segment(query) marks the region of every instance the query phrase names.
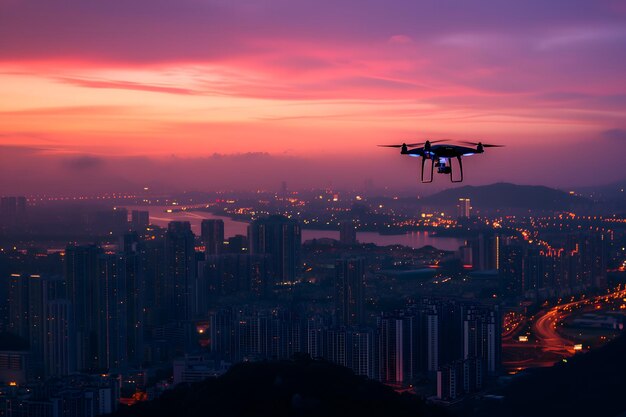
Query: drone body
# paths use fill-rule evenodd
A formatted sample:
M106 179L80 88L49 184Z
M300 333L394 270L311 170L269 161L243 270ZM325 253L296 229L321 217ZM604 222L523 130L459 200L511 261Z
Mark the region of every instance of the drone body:
M378 145L384 147L388 147L401 148L401 154L422 158L421 167L421 182L428 183L433 181L434 168L437 167L437 173L449 175L452 182L463 182L463 172L462 157L477 154L484 153L484 148L489 147L502 147L502 145L495 145L470 142L462 142L471 145L475 145L476 148L451 144L432 145L435 143L446 141L444 140L430 141L428 140L422 143L414 143L398 145ZM455 178L453 174L452 162L455 158L458 161L460 177ZM425 169L428 169L426 161L430 161L430 176L425 176Z

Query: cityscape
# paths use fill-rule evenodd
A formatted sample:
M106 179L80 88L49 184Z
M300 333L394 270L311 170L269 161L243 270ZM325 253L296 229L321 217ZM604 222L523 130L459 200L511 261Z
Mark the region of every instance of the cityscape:
M0 417L403 417L625 417L626 361L626 5L623 0L490 1L368 0L175 0L84 1L1 0L0 5Z
M495 211L466 195L446 207L445 191L428 199L363 191L346 192L330 189L292 192L284 181L276 192L158 195L149 190L122 196L86 196L70 199L23 196L2 197L2 298L3 349L0 353L0 377L4 383L1 411L6 415L100 415L157 398L172 387L224 375L235 363L290 359L300 354L349 368L355 373L452 409L462 409L469 398L489 403L503 382L528 369L546 367L603 346L621 333L626 317L626 218L609 199L600 204L574 192L550 191L570 205L553 211L512 208ZM533 187L497 184L499 195L539 192ZM477 194L476 190L456 188L456 195Z

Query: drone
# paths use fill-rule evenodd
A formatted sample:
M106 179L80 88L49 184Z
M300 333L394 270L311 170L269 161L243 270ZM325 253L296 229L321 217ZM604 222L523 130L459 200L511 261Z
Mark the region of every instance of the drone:
M437 173L449 175L451 182L456 183L463 181L463 172L462 157L471 155L484 153L485 148L496 147L502 147L505 145L484 144L480 142L459 141L464 144L475 146L475 148L451 144L432 145L441 142L447 142L448 140L443 139L433 141L427 140L423 142L395 145L377 145L382 147L401 148L401 154L422 158L421 167L421 179L422 183L429 183L433 181L434 168L437 167ZM455 157L458 162L460 176L455 178L453 174L452 162ZM430 176L424 174L428 169L425 161L430 161Z

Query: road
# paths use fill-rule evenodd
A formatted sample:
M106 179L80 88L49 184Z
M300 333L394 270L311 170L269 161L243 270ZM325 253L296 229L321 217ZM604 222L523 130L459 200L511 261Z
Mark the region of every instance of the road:
M574 348L574 342L560 335L557 331L557 327L561 321L571 314L575 308L586 306L590 307L595 305L598 310L602 308L603 303L608 303L626 297L626 290L617 290L615 292L586 299L558 305L547 310L536 319L532 327L533 333L540 343L543 351L569 356L575 353Z
M540 343L541 349L545 352L555 353L559 355L568 356L575 353L573 348L574 342L562 337L557 331L557 327L560 321L564 318L565 314L561 313L563 305L550 309L538 318L533 325L533 332L535 336Z
M517 353L504 365L510 368L520 370L527 367L550 366L556 361L573 355L575 342L564 337L556 331L559 324L577 308L582 307L601 309L604 304L619 299L626 299L626 290L618 290L612 293L578 301L560 304L538 313L531 327L532 333L536 339L536 343L522 343L513 339L512 334L507 338L503 340L503 348Z

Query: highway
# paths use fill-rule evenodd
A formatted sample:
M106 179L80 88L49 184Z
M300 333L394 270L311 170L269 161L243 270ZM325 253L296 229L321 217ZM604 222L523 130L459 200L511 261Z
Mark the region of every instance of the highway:
M557 327L562 320L571 314L575 308L596 306L597 309L601 309L603 304L626 297L626 290L618 290L609 294L597 296L587 299L557 305L539 314L532 326L532 332L539 342L543 351L568 356L574 354L574 342L565 338L558 333Z
M573 348L574 342L568 340L559 335L556 329L560 321L564 318L565 314L561 313L561 305L550 309L538 318L533 325L533 333L539 342L542 350L560 355L567 356L574 354L574 350Z
M509 360L505 365L510 368L520 369L539 366L550 366L559 359L571 356L575 353L574 346L575 342L564 337L558 333L557 326L577 308L591 308L599 310L603 308L605 304L620 299L626 299L626 290L617 290L612 293L593 297L586 299L561 304L542 311L538 313L531 325L531 332L537 343L522 343L514 339L515 332L509 333L503 340L503 348L517 351L516 359Z

